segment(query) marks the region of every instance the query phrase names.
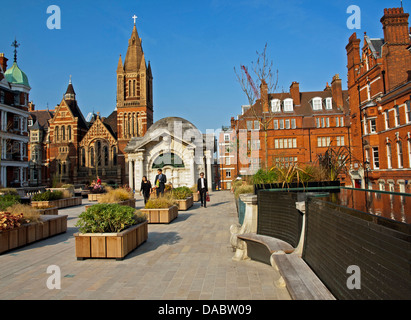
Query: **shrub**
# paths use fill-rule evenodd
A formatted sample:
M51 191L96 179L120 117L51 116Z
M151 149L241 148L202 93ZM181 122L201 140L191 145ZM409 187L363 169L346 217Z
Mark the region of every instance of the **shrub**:
M255 174L252 178L252 183L255 184L269 184L277 182L278 178L278 173L274 170L268 170L260 169L260 170L255 173Z
M19 196L8 194L7 194L0 197L0 211L4 211L9 207L15 204L17 204L21 201Z
M6 211L11 214L15 215L19 215L22 214L23 218L26 223L35 222L39 222L40 220L40 214L36 208L34 208L28 205L18 204L14 204L13 206L9 207Z
M133 208L116 204L99 204L89 207L87 211L80 214L79 219L76 225L82 233L118 233L132 226L143 222L147 220L146 216L139 211Z
M187 187L180 187L172 190L172 197L179 200L184 200L192 196L193 193L191 189Z
M242 185L238 187L237 187L235 191L235 197L238 198L239 198L240 194L250 194L254 193L254 186L252 185Z
M176 201L170 197L159 197L161 198L151 199L146 203L145 209L167 209L175 205L176 205Z
M63 199L63 192L59 191L54 191L52 192L48 190L46 192L34 195L32 199L34 201L51 201Z
M101 203L116 203L120 202L134 199L134 196L132 192L126 189L120 188L118 189L112 189L107 193L102 196L101 197L98 202Z
M4 193L2 194L7 195L19 196L19 195L16 189L12 188L2 188L1 190L0 188L0 193Z

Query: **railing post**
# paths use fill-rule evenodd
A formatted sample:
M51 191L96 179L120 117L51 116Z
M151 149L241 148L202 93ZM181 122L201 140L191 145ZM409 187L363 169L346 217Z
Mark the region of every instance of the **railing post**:
M241 235L249 233L257 233L258 211L258 199L256 195L252 194L243 194L245 195L240 195L240 199L245 203L245 215L243 225L241 226L238 224L232 225L230 228L231 237L230 241L232 246L235 253L233 260L237 261L244 260L248 260L247 251L247 247L244 241L238 239L237 235Z

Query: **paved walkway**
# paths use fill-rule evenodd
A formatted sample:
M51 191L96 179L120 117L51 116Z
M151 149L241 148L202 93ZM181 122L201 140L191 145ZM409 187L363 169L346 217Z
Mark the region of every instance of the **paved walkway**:
M69 216L67 233L0 255L0 299L36 299L47 300L70 299L83 300L87 299L124 300L138 299L142 300L175 300L179 299L200 300L290 300L287 289L278 289L274 283L280 276L271 266L252 261L236 262L232 261L233 253L230 243L230 226L236 222L236 211L232 193L223 191L211 194L211 202L208 208L203 208L197 203L188 212L180 212L178 219L168 225L149 225L149 238L147 242L128 255L123 261L109 260L95 260L76 261L73 234L78 231L74 226L87 201L83 199L83 206L60 210L59 214ZM49 290L45 284L51 275L46 272L49 265L57 265L61 271L61 290ZM139 198L136 207L141 207L143 203Z

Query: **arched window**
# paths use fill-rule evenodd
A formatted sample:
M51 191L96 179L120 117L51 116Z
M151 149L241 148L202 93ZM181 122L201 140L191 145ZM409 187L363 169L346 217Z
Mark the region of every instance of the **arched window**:
M58 142L59 140L59 128L57 125L55 128L55 142Z
M135 93L136 89L136 80L133 80L133 97L137 96L136 95Z
M109 153L107 145L106 147L105 145L103 149L104 151L104 166L108 166L109 164Z
M71 141L72 137L72 135L71 126L68 126L67 131L68 140Z
M165 153L167 154L162 154L157 158L153 164L152 168L155 169L161 169L167 166L170 166L174 168L185 168L183 160L177 155L173 153Z
M97 141L96 146L96 155L97 159L96 159L98 166L101 166L102 164L101 143L100 141Z
M90 165L93 167L95 164L94 158L95 156L94 149L95 148L91 147L89 153L90 151L90 155L89 157L90 161Z
M113 147L113 153L112 151L113 157L113 166L117 166L117 148L115 147Z
M61 128L62 140L65 141L66 137L65 131L65 127L63 125Z

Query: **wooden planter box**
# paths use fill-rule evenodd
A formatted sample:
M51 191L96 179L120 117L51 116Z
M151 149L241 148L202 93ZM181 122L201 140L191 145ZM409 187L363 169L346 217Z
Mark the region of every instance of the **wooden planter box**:
M178 204L178 207L179 211L186 211L192 207L193 205L193 197L190 197L184 200L176 200Z
M128 206L132 208L133 208L137 207L135 205L135 201L137 200L133 199L129 199L131 200L128 200L116 203L122 206ZM85 205L85 210L86 210L92 206L93 205L87 205L86 207Z
M90 193L88 195L88 200L94 202L100 201L98 200L104 195L106 194L104 193L100 193L96 194Z
M76 206L78 206L82 204L82 198L78 198L74 197L75 198L70 198L57 200L51 201L33 201L31 202L31 206L35 208L40 207L57 207L58 209Z
M29 244L38 241L63 233L67 231L67 216L41 216L41 222L28 224L14 229L0 232L0 254Z
M177 206L173 206L167 209L141 209L141 212L146 214L147 215L148 223L153 224L168 224L174 220L178 217L178 208Z
M58 215L58 209L57 207L52 207L54 208L41 209L36 210L42 215Z
M74 234L75 240L75 244L76 256L78 260L83 260L87 258L108 258L121 260L131 252L148 240L148 225L147 221L129 228L120 233L83 234L79 233Z
M193 195L193 201L195 202L199 202L200 200L200 194L199 194L196 192L194 192Z

